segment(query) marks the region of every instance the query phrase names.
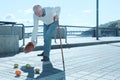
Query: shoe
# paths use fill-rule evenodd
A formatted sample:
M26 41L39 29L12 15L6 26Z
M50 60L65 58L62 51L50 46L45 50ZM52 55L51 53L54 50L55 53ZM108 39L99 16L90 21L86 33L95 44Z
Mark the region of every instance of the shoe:
M36 55L39 56L43 56L44 52L41 52L43 53Z
M43 60L42 58L41 61L49 61L49 57L43 56Z

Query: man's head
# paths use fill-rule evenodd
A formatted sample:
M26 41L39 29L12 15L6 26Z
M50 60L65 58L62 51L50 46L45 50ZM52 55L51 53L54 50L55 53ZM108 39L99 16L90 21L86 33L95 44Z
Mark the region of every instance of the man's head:
M39 5L34 5L33 8L34 13L38 16L42 16L43 12L42 11L42 7Z

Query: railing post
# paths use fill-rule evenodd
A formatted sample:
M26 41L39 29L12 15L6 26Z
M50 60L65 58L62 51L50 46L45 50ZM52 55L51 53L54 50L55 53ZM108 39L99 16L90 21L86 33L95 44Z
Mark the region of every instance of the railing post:
M99 11L99 0L96 0L96 40L99 40L98 28L99 24L99 13L98 15Z

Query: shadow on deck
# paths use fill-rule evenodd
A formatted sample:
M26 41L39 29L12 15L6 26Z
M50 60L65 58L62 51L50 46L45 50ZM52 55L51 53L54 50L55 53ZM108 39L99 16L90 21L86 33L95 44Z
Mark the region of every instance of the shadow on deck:
M36 78L34 75L34 67L32 67L28 69L24 66L21 67L21 69L23 72L28 73L27 78L26 76L26 80L34 80L32 79L37 80L65 80L65 72L61 70L54 68L51 62L43 62L42 67L42 71Z

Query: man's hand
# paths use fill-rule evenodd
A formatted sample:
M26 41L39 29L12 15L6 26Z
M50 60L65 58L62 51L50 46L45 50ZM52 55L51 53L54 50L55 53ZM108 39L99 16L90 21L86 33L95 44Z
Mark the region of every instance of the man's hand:
M59 18L56 14L56 16L54 16L54 22L59 20Z
M25 46L24 51L26 53L33 51L34 47L34 46L33 42L30 42Z

